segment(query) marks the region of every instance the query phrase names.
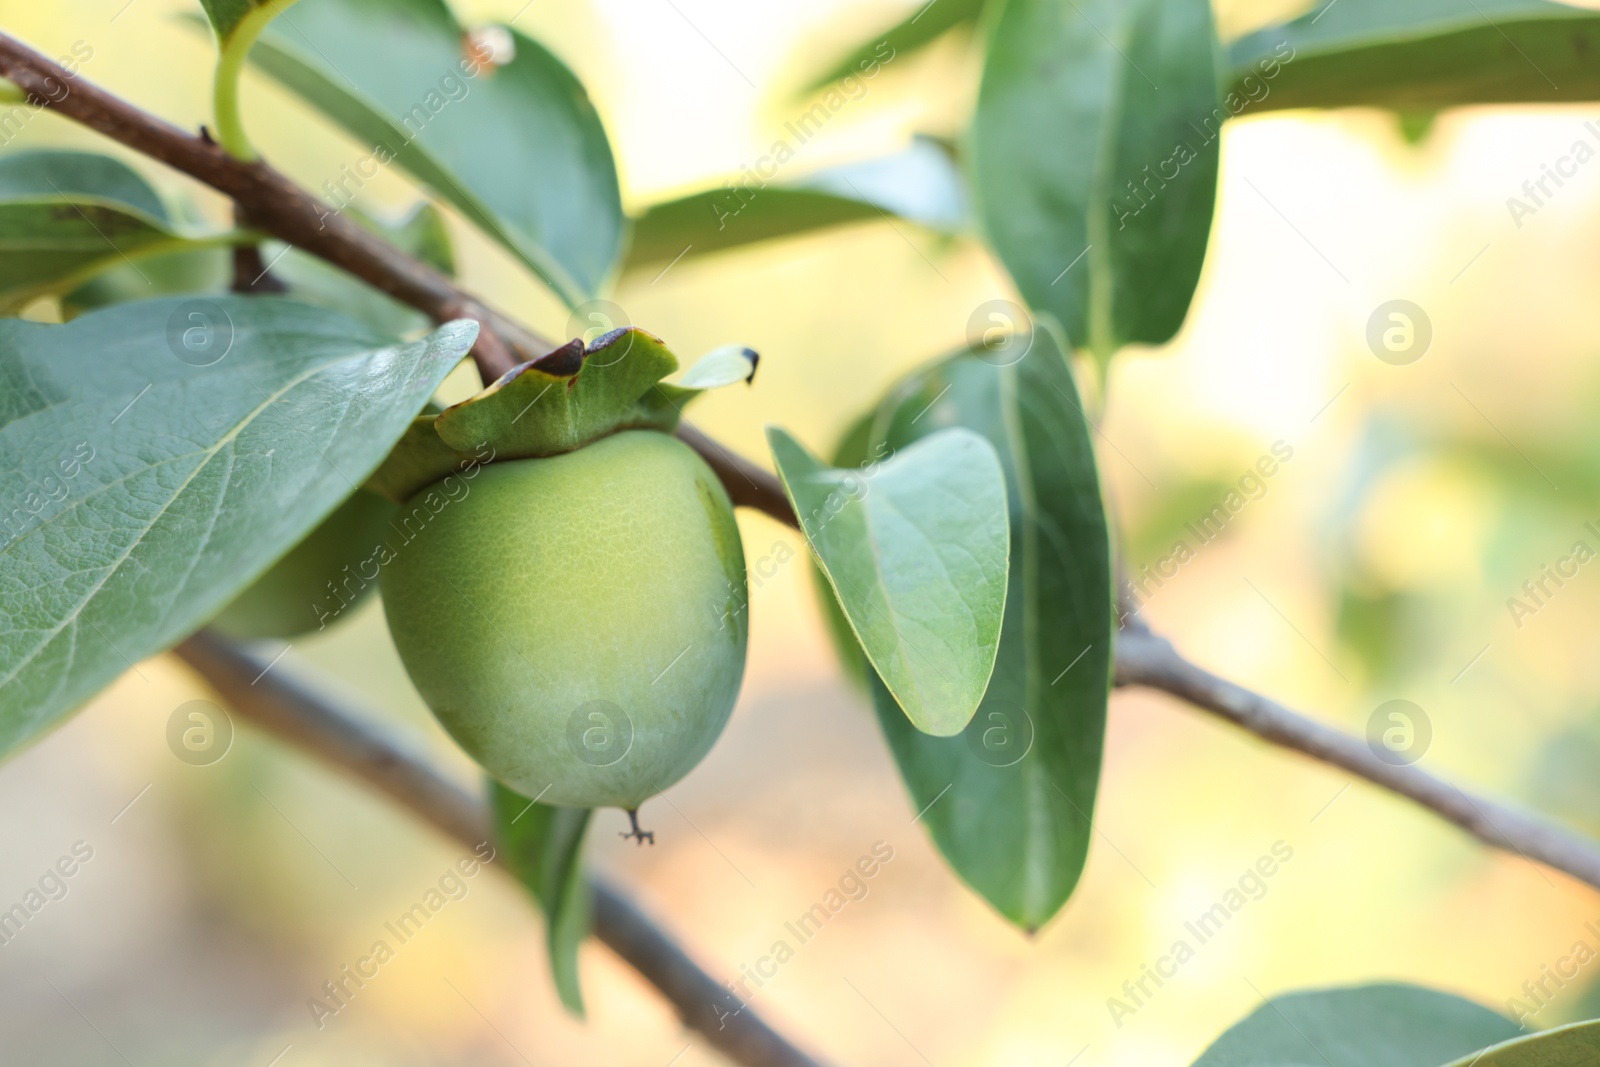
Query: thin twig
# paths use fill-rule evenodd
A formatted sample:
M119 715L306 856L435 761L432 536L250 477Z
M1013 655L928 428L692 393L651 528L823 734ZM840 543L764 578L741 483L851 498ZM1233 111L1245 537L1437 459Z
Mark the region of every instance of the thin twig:
M334 211L265 162L238 160L206 136L192 135L75 75L6 34L0 32L0 76L15 83L35 105L53 110L151 158L157 159L231 197L257 228L319 257L439 321L465 317L481 323L473 356L486 383L515 366L548 353L557 345L493 309L440 272ZM734 502L762 510L781 521L794 522L777 477L746 458L736 455L686 424L679 434L702 454L723 479Z
M482 796L440 773L425 755L399 740L371 714L330 696L326 685L307 676L302 669L281 664L270 668L267 657L203 629L173 649L225 699L233 711L269 733L358 778L448 836L470 848L492 838L490 813ZM594 934L668 998L686 1025L700 1033L707 1043L735 1062L757 1067L823 1067L822 1063L792 1045L702 969L624 893L601 878L592 878Z
M1185 659L1166 639L1136 625L1119 633L1115 659L1116 684L1123 686L1143 686L1167 692L1275 744L1340 768L1405 797L1459 827L1483 843L1570 874L1600 890L1600 843L1532 814L1469 793L1413 765L1393 765L1379 758L1364 741L1301 715L1272 700L1219 677Z
M798 529L798 521L777 477L746 458L729 450L691 425L682 422L676 434L703 458L726 488L733 504L762 511L781 522Z
M159 160L231 197L257 228L325 260L439 321L462 317L475 318L486 333L498 335L523 360L537 358L556 346L484 304L436 269L405 253L321 202L265 162L237 160L208 136L193 135L126 102L65 69L6 34L0 32L0 75L20 87L35 105L59 113L153 159ZM484 377L489 381L510 369L474 350Z

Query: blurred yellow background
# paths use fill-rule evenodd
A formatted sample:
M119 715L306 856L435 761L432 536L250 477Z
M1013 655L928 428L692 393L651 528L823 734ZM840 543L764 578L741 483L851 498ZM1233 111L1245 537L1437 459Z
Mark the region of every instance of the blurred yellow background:
M1158 560L1277 441L1294 454L1220 537L1149 597L1147 617L1199 663L1358 734L1384 700L1412 699L1433 723L1424 768L1600 832L1600 659L1595 654L1600 568L1585 568L1520 627L1505 603L1600 519L1599 168L1586 168L1519 228L1504 203L1600 116L1599 105L1452 111L1412 146L1391 115L1363 111L1266 115L1229 124L1211 255L1188 326L1170 347L1122 354L1106 388L1100 459L1133 572ZM732 980L878 840L895 852L869 891L786 964L754 1002L779 1028L837 1064L1183 1066L1266 994L1390 977L1448 988L1501 1009L1600 919L1600 898L1562 876L1484 848L1405 802L1257 741L1159 695L1115 694L1094 845L1083 883L1060 917L1029 940L956 882L919 828L865 702L843 679L826 644L802 554L752 590L750 670L729 732L701 767L644 812L658 844L641 850L619 839L622 813L602 812L591 833L591 862L631 890L716 977ZM94 850L62 898L0 950L0 1062L166 1065L707 1064L719 1062L635 975L595 944L582 953L589 1022L563 1015L548 979L538 918L513 884L483 875L320 1031L305 1004L435 881L459 851L390 807L244 728L223 761L200 769L174 760L163 735L173 708L208 691L175 660L148 661L0 773L0 907L14 901L80 839ZM874 223L681 265L660 277L625 278L613 298L682 353L740 341L764 356L755 387L710 397L696 421L746 454L762 455L761 426L778 421L820 449L905 369L962 343L971 309L1011 288L978 245ZM588 85L611 134L629 207L720 182L761 151L798 105L791 88L842 45L903 15L911 5L694 0L504 1L462 5L472 19L511 20L562 56ZM53 55L81 39L95 49L82 74L189 128L209 119L210 46L173 22L184 0L0 0L0 26ZM972 102L975 68L951 45L884 75L792 163L793 175L900 146L912 132L958 133ZM426 742L464 777L471 768L421 708L370 602L351 624L289 650ZM246 76L246 121L262 154L312 187L360 150L262 77ZM1117 1023L1106 1005L1278 841L1294 852L1266 889L1146 1004ZM565 316L505 255L453 219L466 281L553 335ZM1379 362L1364 339L1373 309L1394 298L1416 302L1433 323L1431 349L1409 367ZM762 515L740 515L751 560L796 537ZM1546 1026L1581 1013L1594 964L1531 1021ZM48 117L30 125L24 143L113 148ZM417 194L386 172L358 206L398 215ZM1230 34L1255 27L1286 5L1230 3L1218 15ZM219 222L226 205L187 186ZM188 184L150 165L165 190Z

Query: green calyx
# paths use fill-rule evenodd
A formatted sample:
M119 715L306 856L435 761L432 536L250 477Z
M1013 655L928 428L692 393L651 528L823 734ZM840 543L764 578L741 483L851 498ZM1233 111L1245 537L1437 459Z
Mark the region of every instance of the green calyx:
M633 326L607 332L587 345L578 338L537 359L517 366L474 396L435 415L418 416L364 488L402 503L422 488L460 470L489 462L546 457L570 452L622 430L645 429L673 433L685 405L706 390L753 379L759 357L753 350L737 346L720 347L704 356L674 384L662 380L679 369L678 360L657 337Z

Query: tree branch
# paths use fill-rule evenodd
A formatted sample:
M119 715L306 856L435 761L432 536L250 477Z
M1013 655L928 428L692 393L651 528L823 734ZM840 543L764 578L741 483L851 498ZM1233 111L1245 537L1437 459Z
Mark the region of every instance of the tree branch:
M237 714L284 741L363 781L451 838L470 848L492 838L490 813L482 797L436 771L426 756L400 741L371 715L330 697L324 687L295 671L204 629L177 646L173 651L211 684ZM823 1067L822 1063L797 1049L699 967L621 891L601 878L592 878L594 934L665 996L685 1023L731 1060L754 1067Z
M1184 658L1167 639L1151 632L1141 620L1125 579L1119 577L1118 614L1122 624L1115 647L1115 683L1119 686L1141 686L1166 692L1275 744L1338 767L1410 799L1488 845L1558 869L1600 890L1600 843L1550 821L1469 793L1412 765L1394 766L1379 759L1364 741L1303 716L1278 703L1210 673ZM778 481L740 457L731 455L689 426L679 433L718 473L736 504L757 507L793 527L799 526ZM757 484L752 474L764 475L772 485Z
M733 504L762 511L781 522L798 529L798 520L777 477L748 459L727 449L691 425L681 422L677 431L677 436L697 452L723 483Z
M1540 817L1468 793L1414 765L1395 766L1380 759L1363 740L1303 716L1274 701L1221 678L1189 662L1165 639L1137 625L1123 630L1117 639L1114 677L1118 686L1143 686L1167 692L1264 739L1342 769L1407 798L1466 831L1481 842L1567 873L1600 890L1600 844Z
M483 329L473 354L486 381L553 348L553 344L483 303L442 274L332 211L267 164L234 159L208 138L187 133L116 98L0 32L0 75L18 86L35 106L47 107L204 182L234 199L258 228L318 256L438 320L468 316ZM1139 685L1166 691L1265 739L1341 768L1415 801L1491 846L1521 854L1600 888L1600 846L1564 828L1489 800L1474 797L1414 766L1394 767L1378 759L1362 741L1297 714L1275 702L1202 670L1179 655L1165 639L1135 624L1123 630L1116 649L1116 684ZM735 504L756 508L793 527L798 524L776 477L685 424L678 433L719 475ZM378 766L364 769L352 763L350 767L410 805L409 796L381 783ZM602 905L599 909L621 923L623 905ZM452 810L435 797L418 812ZM761 1062L810 1062L769 1058Z
M548 353L557 345L483 303L447 276L334 211L265 162L238 160L207 136L192 135L90 83L0 31L0 76L20 87L31 104L54 111L208 185L233 199L253 227L319 257L438 321L466 317L480 322L480 333L472 354L486 384L515 366ZM792 513L777 477L746 458L735 455L686 423L679 433L721 476L736 504L756 508L792 525Z
M209 185L233 199L260 230L310 252L439 321L462 317L478 320L484 332L499 336L473 352L487 381L509 370L508 347L523 361L546 353L554 345L477 300L442 273L408 255L331 209L264 162L235 159L208 136L195 136L131 105L65 69L6 34L0 32L0 74L24 91L32 104L56 112Z

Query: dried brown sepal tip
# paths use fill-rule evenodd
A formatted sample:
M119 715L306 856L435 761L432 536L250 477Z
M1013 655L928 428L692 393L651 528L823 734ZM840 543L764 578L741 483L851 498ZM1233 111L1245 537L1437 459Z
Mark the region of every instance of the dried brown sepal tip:
M630 820L631 830L619 834L624 839L635 839L641 847L646 841L653 846L655 842L654 832L641 829L639 824L637 809L626 809Z
M631 327L622 327L606 332L587 344L580 338L575 338L542 356L512 368L491 384L490 388L502 385L531 369L553 377L574 378L583 370L586 358L609 347L635 329ZM751 377L754 372L754 362L758 358L753 351L746 349L752 364ZM659 345L661 340L653 335L644 334Z
M611 330L596 337L586 348L586 354L592 354L609 347L631 332L636 332L659 344L663 343L660 338L643 330L630 326L625 326ZM575 339L568 344L581 344L581 339Z
M746 384L752 384L758 368L760 357L759 353L745 346L742 350L742 354L749 362L750 366L748 374L744 380Z
M534 369L555 377L568 378L577 375L582 368L586 352L582 339L574 339L526 365ZM518 366L502 378L514 376L524 368Z

